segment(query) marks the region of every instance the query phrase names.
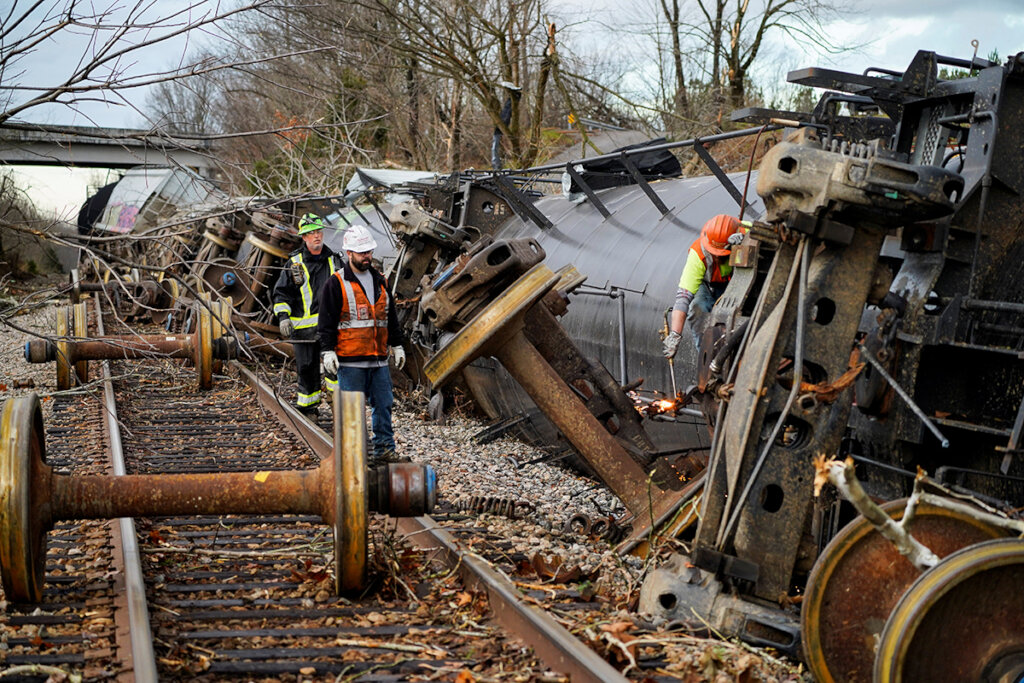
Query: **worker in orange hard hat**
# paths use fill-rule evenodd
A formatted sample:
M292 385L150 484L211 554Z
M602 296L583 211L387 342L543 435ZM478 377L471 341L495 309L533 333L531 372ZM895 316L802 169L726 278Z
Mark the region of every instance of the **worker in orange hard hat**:
M728 262L731 247L741 242L746 231L739 220L729 215L715 215L702 226L700 237L691 244L680 279L670 320L668 334L664 341L663 353L668 358L675 358L685 321L690 317L693 328L694 309L706 313L710 312L714 304L724 292L732 274L732 268Z

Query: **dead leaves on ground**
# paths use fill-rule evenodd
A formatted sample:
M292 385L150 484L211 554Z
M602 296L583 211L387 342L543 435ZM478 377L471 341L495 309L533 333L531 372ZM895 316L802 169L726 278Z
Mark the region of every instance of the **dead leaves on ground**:
M559 556L551 556L549 560L538 553L528 560L520 560L515 575L521 577L530 577L535 575L540 579L546 582L559 584L594 581L600 572L596 569L588 572L584 571L577 565L565 565Z
M312 560L306 558L303 563L305 568L301 570L290 569L293 578L299 583L310 581L317 583L327 580L330 576L326 568L320 569L312 570Z

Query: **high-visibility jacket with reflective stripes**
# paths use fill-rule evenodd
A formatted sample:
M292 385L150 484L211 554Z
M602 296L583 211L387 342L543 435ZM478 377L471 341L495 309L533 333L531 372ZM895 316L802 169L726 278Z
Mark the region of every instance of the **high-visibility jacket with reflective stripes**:
M337 338L335 350L339 358L347 360L375 360L388 358L388 315L389 295L383 283L373 283L378 289L375 302L371 304L359 283L346 281L341 271L334 274L341 288L341 308L337 328Z
M328 278L342 267L341 258L327 247L323 247L321 254L314 257L304 245L301 249L291 254L275 284L273 298L274 303L273 310L278 317L286 316L290 318L296 329L314 328L317 324L319 303L318 299L321 288ZM297 285L293 276L293 267L302 273L302 285Z
M691 244L687 254L687 259L680 277L679 288L695 294L702 281L706 281L710 283L726 283L731 279L732 269L728 262L728 257L717 257L704 251L699 238Z

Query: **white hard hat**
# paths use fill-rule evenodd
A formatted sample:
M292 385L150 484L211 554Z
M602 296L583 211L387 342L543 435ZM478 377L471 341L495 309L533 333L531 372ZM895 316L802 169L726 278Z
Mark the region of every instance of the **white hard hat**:
M352 252L363 253L374 250L377 246L376 242L366 226L357 224L351 226L344 232L343 241L343 250Z

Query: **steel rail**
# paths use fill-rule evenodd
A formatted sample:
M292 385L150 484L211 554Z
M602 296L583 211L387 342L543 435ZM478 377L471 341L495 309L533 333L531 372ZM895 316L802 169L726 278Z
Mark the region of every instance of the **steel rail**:
M478 587L486 591L497 622L531 646L539 658L550 668L570 676L573 681L624 683L629 680L542 610L524 603L516 586L479 555L460 548L455 539L432 519L425 517L395 519L398 529L416 547L441 551L439 558L449 569L458 569L465 585ZM324 459L333 454L333 438L316 428L301 414L277 395L273 389L236 359L224 364L235 370L255 391L261 405L276 416L310 446L317 457Z
M120 657L133 673L133 680L137 683L157 683L158 677L146 593L134 520L126 517L117 519L117 526L112 528L112 534L120 536L120 542L114 544L115 549L119 549L124 570L124 584L129 633L124 633L121 627L117 627L117 640L119 644L127 637L130 644L129 653ZM115 476L126 475L121 438L109 361L103 361L101 374L103 379L103 410L112 468ZM104 334L100 301L98 296L95 302L97 330L100 335Z
M447 566L458 570L466 587L485 591L496 619L502 625L532 647L537 656L551 669L568 675L573 682L615 683L628 681L626 677L563 627L552 617L541 609L524 603L516 586L478 554L461 548L455 538L430 518L423 517L397 519L397 528L414 545L423 549L440 551L440 557Z

